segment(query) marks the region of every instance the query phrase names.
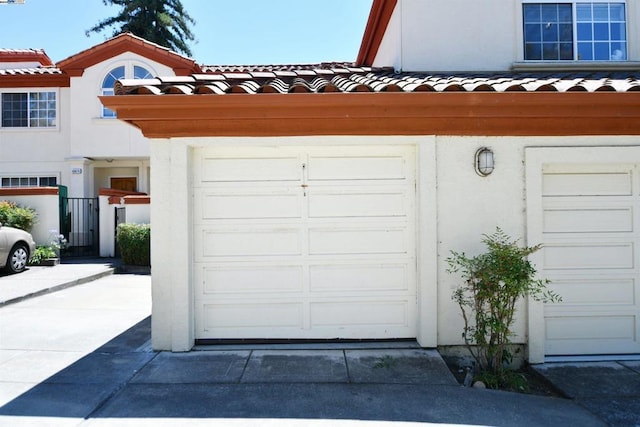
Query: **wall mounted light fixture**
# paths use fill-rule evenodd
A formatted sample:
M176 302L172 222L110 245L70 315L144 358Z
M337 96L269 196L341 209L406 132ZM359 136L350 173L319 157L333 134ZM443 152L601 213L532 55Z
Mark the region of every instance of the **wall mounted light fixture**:
M486 176L490 175L493 171L495 166L494 159L494 154L491 149L486 147L482 147L477 150L475 154L475 168L477 173L481 176Z

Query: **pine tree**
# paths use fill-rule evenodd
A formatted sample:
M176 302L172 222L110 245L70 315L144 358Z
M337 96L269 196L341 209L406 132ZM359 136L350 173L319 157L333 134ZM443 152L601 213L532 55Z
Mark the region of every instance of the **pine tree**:
M87 36L93 32L100 32L110 27L115 27L113 36L123 33L128 32L175 51L191 56L192 54L187 42L194 40L194 36L190 28L190 24L195 25L195 20L184 10L181 0L103 0L103 4L120 6L121 10L117 15L103 20L85 32Z

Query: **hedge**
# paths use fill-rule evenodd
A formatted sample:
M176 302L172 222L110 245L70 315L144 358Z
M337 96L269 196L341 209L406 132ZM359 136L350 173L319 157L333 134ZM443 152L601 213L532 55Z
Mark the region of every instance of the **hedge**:
M124 264L127 265L146 266L150 266L150 224L141 224L123 223L118 225L117 230L117 239Z
M0 201L0 223L3 225L20 229L30 232L36 221L36 213L34 209L26 207L22 207L15 203L6 200L4 201Z

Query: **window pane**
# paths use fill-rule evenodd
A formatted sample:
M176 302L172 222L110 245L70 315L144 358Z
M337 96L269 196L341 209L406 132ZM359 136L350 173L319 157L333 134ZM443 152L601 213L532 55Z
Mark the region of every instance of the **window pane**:
M530 60L542 60L542 44L536 43L534 44L527 44L525 47L525 59Z
M572 42L573 40L573 25L571 24L560 24L559 27L559 40L561 41L568 42Z
M612 3L614 4L610 4L610 20L614 22L618 21L620 22L624 22L626 21L625 12L625 5L620 3Z
M560 55L559 59L562 60L572 60L573 58L573 44L571 43L561 43L560 46Z
M609 8L608 4L604 3L593 3L593 22L609 22Z
M606 41L609 40L609 25L605 23L595 23L594 26L594 40Z
M572 5L570 4L559 4L558 6L559 22L568 23L572 23Z
M558 22L558 5L556 4L542 4L542 22Z
M28 127L27 95L26 93L4 93L2 96L2 127Z
M578 23L577 26L577 39L580 40L592 40L593 38L592 28L592 24L590 23Z
M39 186L56 186L57 184L57 178L55 177L40 177L39 180Z
M597 42L595 43L594 44L594 60L610 60L609 45L609 43L605 43Z
M576 13L577 17L576 18L577 22L591 22L593 21L591 4L587 3L589 4L577 4L576 7Z
M623 61L627 59L626 56L626 43L622 42L618 43L612 43L611 46L611 60L616 61Z
M542 30L540 24L525 24L525 42L542 42Z
M134 66L134 79L148 79L153 78L153 77L149 71L142 67L138 66Z
M614 23L610 24L610 32L611 40L622 41L626 40L626 37L625 28L624 24L618 23Z
M546 24L543 30L543 41L548 42L554 42L559 40L558 30L558 26L555 24L547 23L549 24Z
M115 84L116 80L124 79L125 75L125 66L120 66L110 71L107 75L103 81L102 88L113 88Z
M524 22L527 23L538 23L542 22L541 19L541 4L523 4Z
M543 46L543 60L558 60L559 58L559 48L558 44L554 43L544 43Z

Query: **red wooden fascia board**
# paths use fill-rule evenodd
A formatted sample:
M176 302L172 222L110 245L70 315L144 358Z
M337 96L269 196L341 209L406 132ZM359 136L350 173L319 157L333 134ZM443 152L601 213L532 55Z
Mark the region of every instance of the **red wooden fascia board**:
M372 66L386 30L398 0L374 0L369 16L355 65L362 66Z

